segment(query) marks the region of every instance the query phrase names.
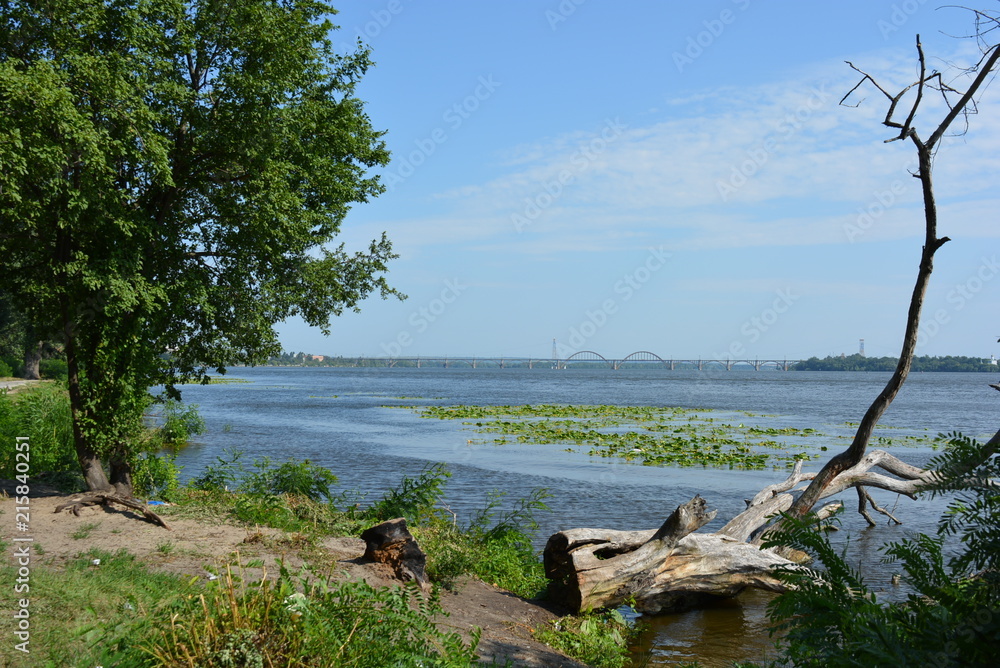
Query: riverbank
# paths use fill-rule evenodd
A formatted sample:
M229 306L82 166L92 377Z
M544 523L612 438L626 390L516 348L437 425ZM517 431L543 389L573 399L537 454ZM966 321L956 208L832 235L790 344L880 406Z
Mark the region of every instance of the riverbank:
M183 505L156 507L170 531L146 522L130 511L98 507L83 508L78 516L53 511L67 497L53 489L32 485L28 531L19 531L15 483L1 483L0 517L6 579L17 578L18 559L28 562L30 591L15 593L13 580L1 588L4 609L15 610L20 596L30 601L31 655L16 651L13 640L0 646L0 663L13 667L34 666L57 643L62 651L77 645L82 653L87 643L101 640L79 631L104 621L96 610L133 606L131 585L124 584L119 590L105 592L109 600L94 603L95 610L61 608L61 592L50 590L48 584L59 580L48 575L81 568L96 573L101 567L89 555L127 551L146 571L181 576L193 582L196 590L230 567L242 565L244 582L276 578L281 564L294 571L306 564L316 565L339 581L363 581L378 588L398 585L380 565L363 562L364 542L355 537L328 537L312 542L300 533L238 524L196 514L198 509ZM457 581L453 591L443 591L440 603L447 615L434 619L440 631L459 633L468 643L477 627L481 632L477 654L483 662L521 666L579 667L583 665L533 639L531 631L560 617L543 602L527 600L473 578L463 577ZM4 638L13 639L18 619L5 614L1 632Z

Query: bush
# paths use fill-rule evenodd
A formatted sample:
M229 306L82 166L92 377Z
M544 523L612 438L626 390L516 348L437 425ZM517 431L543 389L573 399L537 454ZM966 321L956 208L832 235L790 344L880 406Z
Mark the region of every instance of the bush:
M198 406L194 404L186 405L177 400L169 399L163 404L162 414L163 423L159 430L160 435L166 444L182 444L187 442L191 436L203 434L206 429L204 420L198 412Z
M4 360L0 358L0 378L6 378L13 377L14 373L10 365Z
M330 470L306 460L289 459L276 467L268 456L254 459L253 470L248 470L241 462L243 455L242 450L226 449L223 456L217 457L217 464L207 466L202 475L191 481L190 485L196 489L215 492L227 490L255 496L276 496L288 494L304 497L316 502L329 501L332 497L331 487L337 483L337 477Z
M61 359L42 359L39 363L39 374L41 378L56 380L62 382L66 381L68 377L68 366L66 361Z
M181 467L176 464L176 454L160 454L146 453L135 458L133 462L133 472L132 477L134 494L138 497L168 501L176 501L176 495L180 487L179 476Z
M1 373L0 376L19 378L24 374L24 360L15 357L11 357L0 357L0 367L5 363L10 370L5 376Z
M379 501L366 510L365 517L379 522L399 517L405 518L409 524L416 525L440 515L439 503L443 494L443 484L451 475L444 463L436 463L427 467L415 478L404 477L398 487L392 489Z

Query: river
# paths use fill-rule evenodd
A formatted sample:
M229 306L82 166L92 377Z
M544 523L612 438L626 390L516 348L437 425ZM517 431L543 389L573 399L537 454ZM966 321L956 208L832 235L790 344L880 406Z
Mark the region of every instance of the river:
M510 500L526 497L536 488L548 489L550 512L539 515L539 548L550 533L576 527L643 529L656 528L677 505L700 493L720 514L705 530L716 528L743 508L744 501L764 486L786 478L787 472L651 467L566 451L559 445L486 444L459 421L422 419L405 405L607 404L711 409L713 415L773 427L814 428L826 435L812 442L813 451L824 443L831 453L843 448L865 410L890 376L886 373L608 369L280 368L233 368L227 377L250 381L183 388L184 402L198 405L208 432L178 454L184 480L196 476L228 448L237 448L254 457L310 459L336 473L341 490L355 490L373 500L406 475L417 475L430 462L447 462L452 475L446 486L446 504L462 518L483 504L487 491L502 490ZM772 648L766 632L766 595L750 592L710 610L647 619L650 627L636 651L653 666L698 659L705 665L728 665L732 660L762 660ZM998 395L986 385L997 380L993 374L913 373L882 421L879 434L894 439L956 431L979 437L995 433ZM856 513L845 514L838 540L849 538L860 561L878 561L877 546L913 531L933 532L942 502L875 496L883 503L894 507L904 526L868 528ZM907 462L922 466L935 453L929 446L895 447L893 451ZM884 571L884 587L889 591L888 571ZM853 509L855 496L844 497Z

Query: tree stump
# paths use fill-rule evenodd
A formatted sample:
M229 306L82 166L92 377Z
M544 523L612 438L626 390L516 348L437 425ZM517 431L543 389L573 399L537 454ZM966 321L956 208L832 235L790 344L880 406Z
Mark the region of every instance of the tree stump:
M425 593L430 591L430 584L425 572L426 556L408 530L405 518L396 518L382 523L365 530L360 536L366 543L364 559L388 565L396 577L404 582L415 581Z

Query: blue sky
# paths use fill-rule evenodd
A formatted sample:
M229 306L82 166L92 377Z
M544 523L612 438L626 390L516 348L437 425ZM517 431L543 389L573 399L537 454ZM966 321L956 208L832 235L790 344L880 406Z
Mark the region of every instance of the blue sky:
M913 82L917 33L930 60L957 88L965 85L954 67L979 58L974 41L954 39L972 30L970 13L927 2L714 0L705 2L554 0L492 2L361 0L341 4L333 40L346 52L360 39L371 47L376 64L357 90L375 126L385 130L393 161L382 173L389 191L349 213L339 240L358 250L386 230L400 256L390 267L389 282L410 297L405 301L372 299L334 321L330 337L295 320L278 327L286 350L344 356L550 356L555 338L562 358L583 349L618 358L643 349L671 358L793 359L856 352L863 337L868 356L898 354L924 235L919 183L907 173L916 154L905 142L885 143L884 98L869 86L853 97L854 108L838 101L859 79L847 59L893 88ZM953 239L938 252L918 355L1000 355L1000 225L1000 91L995 81L983 96L966 134L945 141L934 164L942 234ZM927 137L940 113L940 104L916 125Z

